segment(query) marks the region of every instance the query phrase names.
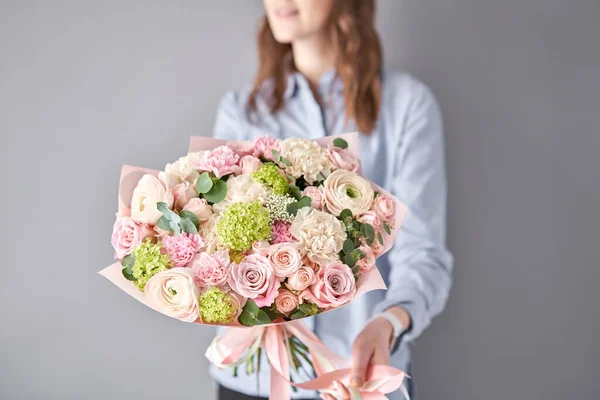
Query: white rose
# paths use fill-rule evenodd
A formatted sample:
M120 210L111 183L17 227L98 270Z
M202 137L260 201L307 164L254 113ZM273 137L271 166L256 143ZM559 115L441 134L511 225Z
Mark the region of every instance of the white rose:
M250 175L239 175L237 176L230 176L227 182L227 193L225 199L222 201L213 205L214 211L221 213L229 204L239 202L250 202L258 200L262 203L265 203L272 191L271 189L254 180Z
M197 300L200 294L200 290L194 283L194 275L191 269L187 268L172 268L160 272L149 279L145 287L144 294L145 302L154 309L168 316L187 322L193 322L197 320L199 316L199 310Z
M347 170L340 169L335 171L324 181L323 188L325 199L325 204L328 211L337 216L345 209L349 209L355 217L359 216L370 209L374 198L374 191L369 181L357 174Z
M199 175L194 166L197 160L203 156L208 151L202 151L200 152L188 153L188 155L180 158L176 161L174 163L166 164L165 169L159 173L159 180L169 188L172 188L179 183L188 182L194 185Z
M163 214L157 208L157 203L162 202L167 203L168 207L172 207L174 200L172 192L165 187L156 177L146 174L141 178L133 192L131 203L131 213L130 218L138 222L154 225Z
M291 225L290 230L292 234L298 241L298 249L300 253L307 256L311 261L321 264L325 264L339 259L338 254L342 249L344 241L347 237L345 229L342 222L332 215L309 207L305 207L300 209Z
M287 159L292 165L284 170L295 178L303 176L308 185L323 178L318 174L322 173L326 176L331 171L331 164L328 158L326 149L315 142L310 140L293 138L283 140L280 144L281 156Z

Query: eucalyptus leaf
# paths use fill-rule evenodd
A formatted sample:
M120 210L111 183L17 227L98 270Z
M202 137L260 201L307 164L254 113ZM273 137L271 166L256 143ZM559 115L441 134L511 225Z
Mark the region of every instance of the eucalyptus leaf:
M286 211L290 214L296 217L299 206L299 204L298 202L294 202L289 204L286 206Z
M373 244L374 240L375 239L369 238L368 237L365 241L368 246L371 246Z
M312 310L312 306L307 303L303 303L298 306L298 307L300 311L307 315L311 314Z
M341 211L339 217L341 220L345 220L349 218L351 219L352 218L352 214L351 210L347 209L345 209Z
M352 269L353 276L354 275L355 275L360 271L360 267L359 265L355 265Z
M391 229L389 225L385 222L383 223L383 227L387 234L390 235L391 233Z
M132 267L135 261L135 256L132 254L128 254L122 259L121 264L125 267Z
M281 157L281 162L287 166L290 167L292 166L292 164L289 160L284 157Z
M271 321L275 320L279 315L279 314L276 310L271 307L266 306L259 309L266 313Z
M295 182L295 178L291 175L287 173L286 172L285 177L291 182Z
M179 213L179 214L182 219L187 219L191 221L196 227L199 225L199 220L196 214L192 212L187 210L184 210Z
M267 324L273 323L269 317L266 312L258 308L255 302L250 299L249 298L242 312L238 318L238 322L243 325L247 326L251 326Z
M290 318L293 320L303 318L307 316L306 314L299 310L293 314L292 314Z
M384 245L384 241L382 236L381 233L382 232L377 232L377 236L378 240L381 245Z
M351 268L355 266L356 262L356 261L352 255L353 254L346 254L346 256L344 258L344 263L350 267Z
M165 216L161 216L157 222L156 225L160 228L166 231L170 231L171 230L171 226L169 221Z
M302 196L298 202L298 209L306 207L310 207L312 202L310 197L306 196Z
M341 138L335 138L333 142L334 146L338 147L342 149L346 149L348 146L348 145L347 141Z
M352 252L355 253L358 259L362 259L366 257L366 253L359 249L357 249Z
M132 270L132 266L129 266L122 269L122 273L125 278L130 281L136 281L136 279L133 275Z
M278 162L281 160L281 156L279 152L277 150L273 149L271 150L275 161Z
M213 204L221 202L226 197L227 193L227 183L222 180L216 180L212 188L202 196L209 202L213 203Z
M352 252L353 250L354 252L354 243L352 239L346 239L343 244L343 252L347 254Z
M367 223L363 224L367 239L369 239L372 241L374 240L374 236L375 234L373 226L370 224Z
M179 224L183 232L194 234L198 233L198 231L196 225L189 219L185 218L181 220L180 224Z
M302 193L298 187L298 186L292 184L288 184L288 188L290 192L291 195L297 200L298 200L302 197Z
M196 185L196 191L201 194L207 193L211 190L213 186L213 182L208 172L204 172L197 178Z

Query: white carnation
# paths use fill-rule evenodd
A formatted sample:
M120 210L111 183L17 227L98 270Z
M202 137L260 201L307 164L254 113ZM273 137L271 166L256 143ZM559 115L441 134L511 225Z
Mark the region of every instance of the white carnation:
M306 182L310 184L323 178L318 175L321 173L326 176L331 171L331 164L327 155L327 150L315 142L310 140L293 138L283 140L280 144L281 156L287 159L293 165L286 167L285 172L296 178L303 176Z
M291 233L298 241L298 249L301 254L306 256L313 262L324 265L339 259L338 254L341 250L344 242L347 236L342 222L332 215L309 207L305 207L300 209L291 225Z
M188 153L188 155L180 158L173 163L166 164L165 169L159 173L159 178L163 184L165 184L168 188L172 188L176 185L180 183L188 182L195 185L196 179L198 178L199 174L195 167L196 161L201 158L204 154L209 153L206 151L202 151L198 152Z
M238 176L231 176L227 181L227 193L225 199L220 202L213 205L213 209L217 212L221 212L230 204L238 202L245 202L260 201L261 203L265 203L273 190L252 179L252 177L248 175L240 175Z

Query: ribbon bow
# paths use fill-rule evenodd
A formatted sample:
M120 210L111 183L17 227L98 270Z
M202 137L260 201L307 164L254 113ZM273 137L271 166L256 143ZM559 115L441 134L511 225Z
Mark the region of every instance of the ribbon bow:
M261 347L265 349L270 363L271 373L270 400L290 399L290 385L307 390L315 390L341 398L349 398L353 400L387 400L386 394L400 389L406 398L410 400L408 393L402 384L406 374L401 370L388 366L379 365L370 367L367 373L367 380L360 388L354 388L349 385L351 369L342 367L348 365L348 361L331 351L300 321L294 321L285 324L247 328L229 328L214 339L205 354L209 361L220 368L234 368L248 361ZM291 382L289 367L289 350L286 344L288 335L292 335L299 339L308 349L316 375L314 379L302 383Z

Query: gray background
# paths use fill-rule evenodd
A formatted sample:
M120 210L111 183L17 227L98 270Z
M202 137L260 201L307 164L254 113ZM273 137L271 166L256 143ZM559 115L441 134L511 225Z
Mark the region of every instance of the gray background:
M116 203L116 185L121 163L158 168L185 152L188 135L209 135L219 97L225 90L239 87L251 78L255 66L253 33L262 8L259 1L172 1L162 0L62 1L2 0L0 4L0 108L2 209L0 299L0 399L108 399L213 398L203 353L212 330L180 323L146 309L94 273L111 261L110 235ZM405 69L428 83L440 99L446 120L450 190L449 213L449 244L456 257L455 285L447 310L415 345L416 371L423 399L481 400L526 399L598 399L600 305L597 294L600 272L598 259L600 215L600 123L600 2L596 0L381 0L379 21L388 67Z

